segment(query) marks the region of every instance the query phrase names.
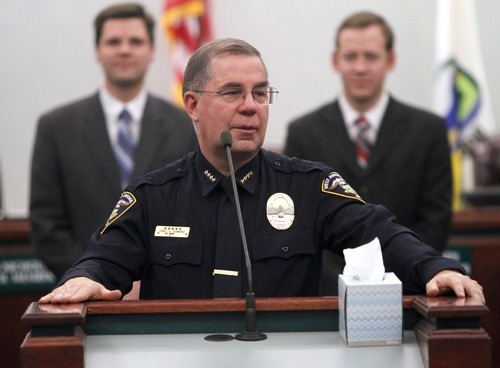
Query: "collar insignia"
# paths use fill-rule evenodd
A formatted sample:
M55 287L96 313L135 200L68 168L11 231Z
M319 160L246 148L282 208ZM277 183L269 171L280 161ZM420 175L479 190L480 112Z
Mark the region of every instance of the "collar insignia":
M214 174L210 173L207 169L206 171L205 169L204 174L213 184L216 180L216 178L212 175Z
M251 170L243 176L240 180L241 185L242 184L246 184L244 183L249 180L253 175L253 171Z

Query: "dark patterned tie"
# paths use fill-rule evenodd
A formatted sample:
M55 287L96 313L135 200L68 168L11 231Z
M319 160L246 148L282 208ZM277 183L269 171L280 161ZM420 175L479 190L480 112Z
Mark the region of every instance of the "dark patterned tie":
M358 162L361 167L366 168L368 161L370 153L370 143L368 139L367 134L370 128L369 124L364 117L360 116L355 122L356 127L358 128L358 133L355 139L355 145L356 155Z
M135 145L131 129L132 118L129 112L125 108L119 115L119 125L117 145L115 151L115 155L120 170L122 187L125 187L130 181L134 165L134 157Z

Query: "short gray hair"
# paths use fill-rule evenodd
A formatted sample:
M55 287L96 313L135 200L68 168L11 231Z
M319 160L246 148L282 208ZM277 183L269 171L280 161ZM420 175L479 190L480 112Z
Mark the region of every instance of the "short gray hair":
M211 61L215 58L224 54L256 56L260 59L264 67L265 72L267 77L267 70L261 56L260 52L254 47L248 43L242 40L233 38L224 38L215 40L203 45L197 49L190 59L186 67L184 76L182 92L183 94L188 91L192 91L203 90L205 86L213 76L211 66Z

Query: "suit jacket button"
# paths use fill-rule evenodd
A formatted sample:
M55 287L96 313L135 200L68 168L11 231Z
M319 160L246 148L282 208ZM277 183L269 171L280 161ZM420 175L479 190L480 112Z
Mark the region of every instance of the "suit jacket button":
M171 261L172 255L167 253L165 256L165 258L168 262L170 259Z
M289 250L288 246L283 246L282 248L282 252L285 253L287 253Z

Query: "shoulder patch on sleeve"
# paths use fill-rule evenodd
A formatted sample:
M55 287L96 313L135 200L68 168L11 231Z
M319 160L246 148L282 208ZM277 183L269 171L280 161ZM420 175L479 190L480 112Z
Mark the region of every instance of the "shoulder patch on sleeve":
M323 179L321 190L326 193L335 195L347 198L355 199L363 203L365 203L352 187L341 177L339 173L335 172L330 172L324 180Z
M113 223L119 218L134 205L137 201L133 194L129 192L123 192L121 196L109 217L104 227L100 233L102 235L109 226Z

